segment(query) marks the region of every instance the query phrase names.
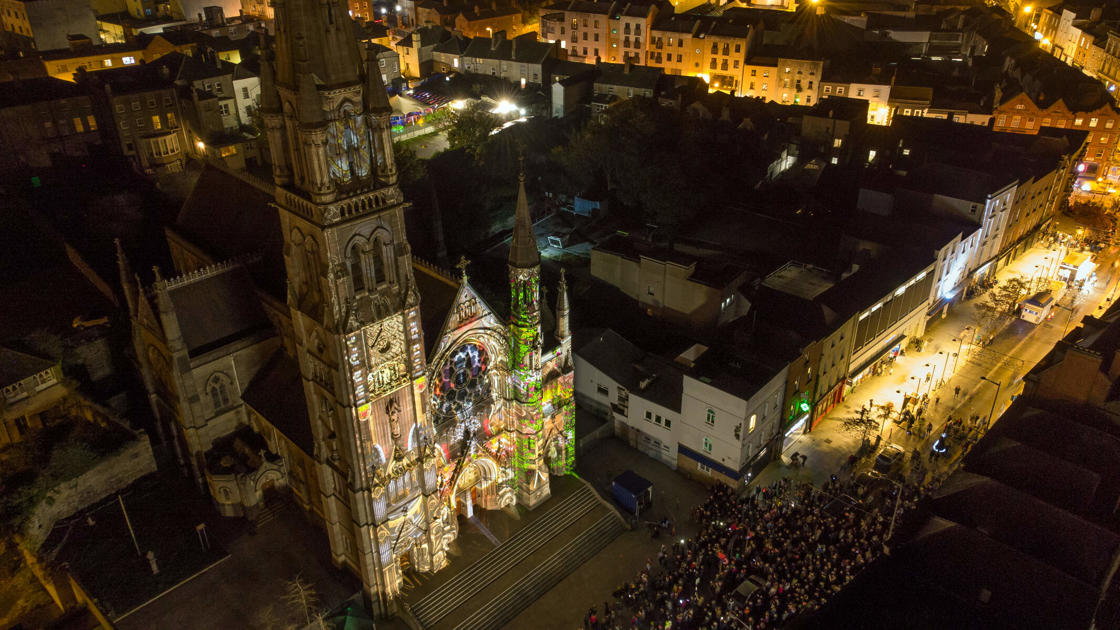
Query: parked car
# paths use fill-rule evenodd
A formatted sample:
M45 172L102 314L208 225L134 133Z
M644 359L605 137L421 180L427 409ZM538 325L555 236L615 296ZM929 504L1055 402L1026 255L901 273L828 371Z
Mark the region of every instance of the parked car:
M873 465L873 469L878 472L886 475L892 473L901 465L905 451L901 446L894 444L889 444L878 454Z
M738 585L731 595L731 598L740 608L744 606L752 595L757 591L765 588L765 578L757 574L753 574Z

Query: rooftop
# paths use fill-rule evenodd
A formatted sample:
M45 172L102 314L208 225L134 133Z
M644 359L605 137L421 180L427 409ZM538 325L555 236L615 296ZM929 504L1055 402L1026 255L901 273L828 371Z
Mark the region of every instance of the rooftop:
M811 300L835 285L835 274L827 270L797 261L790 261L764 278L762 284L775 290L807 300Z
M648 354L611 329L600 329L579 334L585 340L575 351L576 355L596 368L637 396L679 413L681 407L683 380L683 370L672 362L659 356Z

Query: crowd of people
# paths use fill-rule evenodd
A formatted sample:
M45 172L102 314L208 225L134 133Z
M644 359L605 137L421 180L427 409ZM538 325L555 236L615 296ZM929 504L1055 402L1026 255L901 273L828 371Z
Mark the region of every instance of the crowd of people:
M766 487L756 487L742 495L720 484L692 514L700 529L695 538L675 540L670 546L663 545L655 561L650 557L637 579L616 590L614 603L587 611L585 627L591 629L655 628L669 630L763 630L781 627L795 616L818 608L881 552L894 509L904 510L916 501L919 489L909 484L882 483L873 489L851 480L839 481L835 477L821 488L784 479ZM749 579L761 586L745 597L735 590Z

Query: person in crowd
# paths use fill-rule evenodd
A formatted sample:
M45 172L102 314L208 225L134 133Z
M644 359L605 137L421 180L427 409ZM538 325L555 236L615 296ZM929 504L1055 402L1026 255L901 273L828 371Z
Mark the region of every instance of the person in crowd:
M612 630L628 628L679 630L779 629L795 616L820 607L881 553L890 517L896 503L893 492L885 492L879 501L868 495L860 505L829 506L839 495L864 496L864 489L852 480L841 481L835 474L820 488L786 479L739 494L718 483L690 516L701 527L695 537L661 546L656 565L648 560L637 578L614 591L615 606L602 605L603 614L594 616L598 626ZM760 576L765 584L740 605L730 598L737 587L753 574ZM902 508L912 507L924 489L912 484L902 484Z

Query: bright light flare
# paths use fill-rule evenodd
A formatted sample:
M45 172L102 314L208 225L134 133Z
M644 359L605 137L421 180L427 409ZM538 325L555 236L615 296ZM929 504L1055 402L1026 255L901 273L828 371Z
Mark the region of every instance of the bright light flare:
M512 103L506 100L498 101L496 107L492 110L492 114L501 115L511 114L517 111L517 107Z

